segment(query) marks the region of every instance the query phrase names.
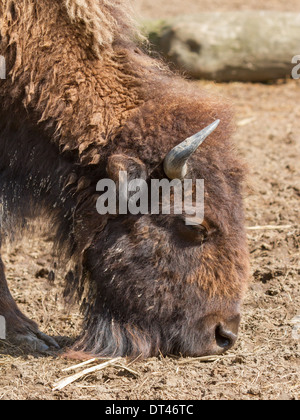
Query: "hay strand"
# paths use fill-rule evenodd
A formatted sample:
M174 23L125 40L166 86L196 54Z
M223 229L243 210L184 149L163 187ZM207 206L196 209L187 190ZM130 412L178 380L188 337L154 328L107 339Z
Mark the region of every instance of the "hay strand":
M71 384L85 376L98 371L105 369L106 367L114 365L122 359L121 357L117 357L117 358L109 360L108 361L89 368L87 368L80 372L63 379L54 384L53 391L61 390L67 386Z

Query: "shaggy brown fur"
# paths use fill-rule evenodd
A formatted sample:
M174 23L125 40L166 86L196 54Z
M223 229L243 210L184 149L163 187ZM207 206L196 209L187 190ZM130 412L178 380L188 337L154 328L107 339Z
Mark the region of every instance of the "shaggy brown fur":
M146 56L134 41L139 35L130 17L128 1L115 0L2 0L0 7L0 54L6 58L8 78L0 83L0 187L3 211L1 231L12 233L12 226L43 211L52 218L57 230L57 240L78 265L67 277L66 295L76 291L85 312L84 333L74 348L104 355L148 355L172 351L188 354L206 354L216 351L216 327L239 319L240 305L247 283L248 260L241 193L244 169L236 157L229 139L232 130L230 106L173 75L160 63ZM205 229L187 228L182 219L176 216L100 217L96 211L96 182L114 172L114 156L123 156L125 168L129 161L137 162L136 173L147 173L149 177L164 178L162 163L166 155L176 144L220 118L221 125L190 161L190 178L204 178L206 183ZM5 315L9 293L3 272L0 276L0 311ZM11 331L23 329L17 318L8 325ZM27 320L22 332L36 330Z

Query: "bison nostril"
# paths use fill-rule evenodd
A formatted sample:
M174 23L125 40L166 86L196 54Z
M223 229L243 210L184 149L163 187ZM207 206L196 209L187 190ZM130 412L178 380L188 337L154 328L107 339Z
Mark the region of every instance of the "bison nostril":
M218 325L216 329L215 334L216 342L218 346L219 347L226 350L230 349L235 343L237 339L237 336L233 333L224 329L223 325Z

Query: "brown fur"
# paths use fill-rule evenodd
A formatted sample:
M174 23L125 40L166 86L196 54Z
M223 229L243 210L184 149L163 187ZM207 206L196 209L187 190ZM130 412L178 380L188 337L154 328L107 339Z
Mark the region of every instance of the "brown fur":
M67 275L66 295L76 291L86 315L85 330L75 349L106 355L148 355L177 350L186 354L201 354L210 352L204 320L207 324L235 317L247 285L248 260L241 193L245 167L236 157L229 139L232 131L232 113L227 103L204 92L166 70L161 63L148 57L134 41L139 35L128 13L128 1L96 0L2 0L0 7L0 54L6 57L9 78L0 82L0 145L3 155L0 161L2 199L7 208L1 230L12 231L12 223L6 214L13 213L15 220L23 220L43 210L52 217L61 246L65 245L78 267ZM189 232L175 216L103 217L97 215L95 187L98 180L113 172L109 157L124 155L142 163L148 176L163 178L162 163L166 155L176 144L205 127L219 117L221 125L190 161L190 177L206 179L206 223L209 237L203 238L201 233Z

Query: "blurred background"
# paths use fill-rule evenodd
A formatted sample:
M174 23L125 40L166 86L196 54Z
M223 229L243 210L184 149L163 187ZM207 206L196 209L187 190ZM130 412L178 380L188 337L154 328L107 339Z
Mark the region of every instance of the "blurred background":
M140 12L145 16L149 18L174 17L180 14L194 14L209 11L217 11L252 10L269 10L295 12L300 12L300 4L298 0L266 0L263 2L256 0L248 0L247 2L240 0L136 0Z
M211 0L164 1L138 0L139 19L145 34L150 39L153 49L158 51L171 63L193 78L221 81L240 81L267 82L290 77L292 69L291 61L294 56L300 53L300 3L293 0L282 1L276 0L269 0L263 3L253 0L246 2L239 0Z

